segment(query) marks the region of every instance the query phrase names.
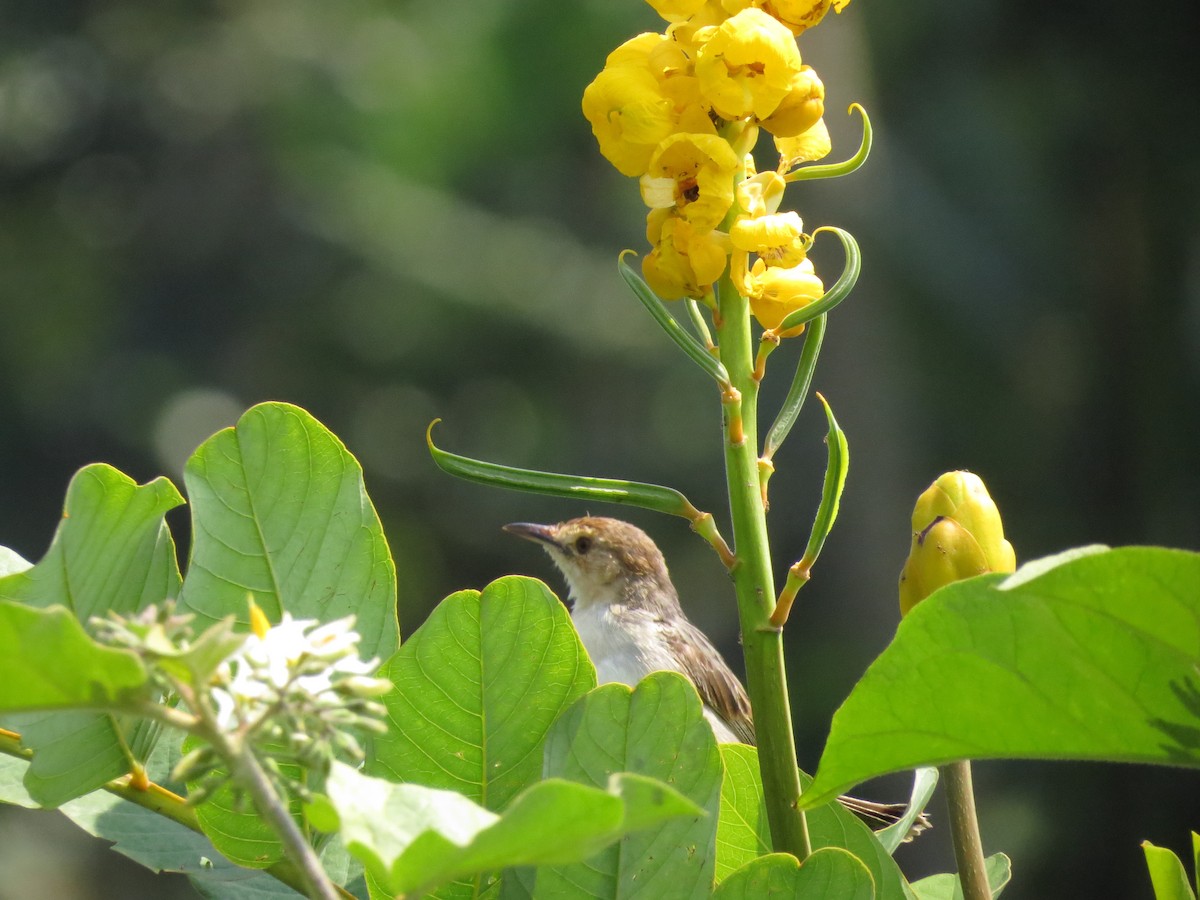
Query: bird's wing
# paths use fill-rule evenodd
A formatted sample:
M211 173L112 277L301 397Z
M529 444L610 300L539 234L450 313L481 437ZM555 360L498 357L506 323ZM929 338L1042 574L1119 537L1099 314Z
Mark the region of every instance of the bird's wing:
M677 629L664 629L664 635L684 673L693 682L702 701L723 719L740 741L751 746L756 743L750 702L743 686L704 634L689 622L683 621Z

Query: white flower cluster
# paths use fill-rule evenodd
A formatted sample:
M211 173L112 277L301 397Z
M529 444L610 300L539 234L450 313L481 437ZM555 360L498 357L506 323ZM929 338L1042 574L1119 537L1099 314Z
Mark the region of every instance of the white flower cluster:
M360 719L361 705L352 701L384 694L391 683L370 676L380 664L378 659L363 661L356 654L360 635L353 630L353 615L324 625L313 619L298 620L285 613L280 624L248 634L243 644L221 664L214 676L210 694L216 707L217 724L223 731L253 727L276 713L293 713L300 708L319 714L328 721L344 708L348 721Z

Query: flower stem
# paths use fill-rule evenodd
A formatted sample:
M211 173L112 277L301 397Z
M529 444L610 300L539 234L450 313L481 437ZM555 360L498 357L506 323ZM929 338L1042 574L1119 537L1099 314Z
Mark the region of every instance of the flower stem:
M145 789L131 785L131 775L126 775L105 784L102 789L109 793L171 820L195 832L203 834L194 809L185 799L151 781ZM264 871L280 882L302 892L306 890L307 885L299 870L287 859L282 859ZM20 746L20 735L0 728L0 753L28 761L32 756L32 752ZM341 900L353 900L353 896L340 887L335 886L336 896Z
M279 795L250 746L243 744L239 747L217 747L218 752L230 762L233 779L249 793L258 811L277 834L291 860L298 866L306 884L308 896L314 900L337 900L338 895L335 887L322 867L315 851L293 818L287 804ZM227 749L234 751L229 755L225 754Z
M726 473L733 526L735 561L731 571L736 591L749 694L753 712L760 767L773 846L775 851L788 852L803 860L812 852L805 814L797 808L801 792L786 681L781 631L770 624L775 595L757 453L757 393L747 299L738 295L727 273L718 285L719 309L718 344L723 362L738 396L736 403L729 396L724 400Z
M991 900L992 895L988 881L975 806L970 761L965 760L943 765L940 770L946 792L953 844L964 900Z

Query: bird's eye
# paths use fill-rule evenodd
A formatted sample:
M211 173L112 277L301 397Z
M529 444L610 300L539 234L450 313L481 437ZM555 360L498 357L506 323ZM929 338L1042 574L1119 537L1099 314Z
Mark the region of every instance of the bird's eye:
M586 554L592 546L592 538L585 536L580 536L573 543L574 550L581 555Z

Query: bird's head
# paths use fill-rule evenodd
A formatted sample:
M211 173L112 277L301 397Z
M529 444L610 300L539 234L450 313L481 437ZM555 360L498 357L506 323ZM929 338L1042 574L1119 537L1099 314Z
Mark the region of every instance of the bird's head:
M504 530L541 544L565 577L573 600L577 606L618 603L644 605L650 598L659 597L665 592L674 600L674 593L662 554L649 536L637 527L617 519L588 516L550 525L517 523L504 526Z

